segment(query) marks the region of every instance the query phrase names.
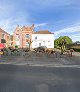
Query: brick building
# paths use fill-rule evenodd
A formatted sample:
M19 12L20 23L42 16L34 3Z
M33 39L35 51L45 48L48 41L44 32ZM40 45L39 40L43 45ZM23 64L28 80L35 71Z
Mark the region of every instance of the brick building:
M10 45L10 34L6 32L0 28L0 44L3 44L7 47L11 46Z
M29 43L31 42L32 38L32 33L34 33L34 24L31 26L25 26L21 27L18 25L15 30L13 34L13 45L16 46L16 45L21 48L24 48L29 47Z

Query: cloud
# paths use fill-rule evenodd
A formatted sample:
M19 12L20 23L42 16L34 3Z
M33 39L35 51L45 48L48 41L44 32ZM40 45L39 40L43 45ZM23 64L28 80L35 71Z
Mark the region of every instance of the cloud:
M7 3L0 3L0 18L3 17L5 17L6 15L6 17L12 13L15 9L14 5L12 4L8 5Z
M42 27L46 27L47 25L47 23L51 23L58 26L59 23L56 23L56 19L58 21L59 18L65 22L65 18L67 20L66 15L67 17L68 13L66 10L66 14L63 9L61 12L61 10L58 10L63 8L64 9L66 8L64 7L71 8L71 7L74 8L79 7L80 3L79 3L80 1L78 0L78 2L75 1L77 0L61 0L63 1L59 0L39 0L41 1L35 0L17 0L17 3L16 0L9 0L5 1L7 0L3 0L1 1L0 2L0 27L2 27L6 31L10 33L12 33L15 29L16 25L21 25L21 26L29 24L31 24L35 23L35 26L36 28L42 26ZM79 32L80 28L79 25L75 25L75 26L65 28L55 32L55 37L57 37L62 34L66 33L70 33ZM68 18L69 21L70 17L70 15ZM61 16L64 17L63 19L61 17ZM71 17L73 17L72 14ZM74 18L75 20L77 19L75 18ZM56 13L57 12L59 13ZM64 13L61 13L62 12Z
M61 36L65 36L65 35L70 37L70 39L71 37L74 42L76 41L80 41L80 23L76 23L78 24L75 24L70 27L65 28L54 32L55 38L57 38Z
M55 36L59 35L63 33L71 33L76 32L80 32L80 25L75 25L77 26L68 27L55 32Z
M45 26L49 23L41 23L39 24L35 24L35 28L37 27L44 26Z
M30 24L29 18L30 20L29 14L30 13L26 11L26 13L23 11L18 7L17 8L17 3L16 6L13 2L9 4L10 3L4 2L1 3L0 1L0 28L1 28L11 34L12 34L15 29L16 26L19 25L23 26L24 25Z
M69 36L72 38L73 42L80 41L80 33L76 34Z
M1 28L7 32L11 34L13 33L14 27L16 27L15 21L18 21L16 20L9 19L5 19L1 21L0 22L0 28Z
M79 6L80 5L79 3L80 3L80 1L78 0L78 2L76 2L76 0L40 0L39 2L38 0L29 0L29 1L28 0L25 0L28 5L32 5L33 3L35 5L38 6L37 8L39 8L40 7L40 8L45 8L47 7L50 8L50 7L54 7L55 8L56 7L66 6L67 7L71 6L71 7L74 6L76 8L75 6ZM35 7L35 6L34 7ZM40 6L41 6L41 7Z
M0 28L1 28L11 34L12 34L15 29L17 25L23 26L29 24L29 22L26 18L16 17L18 18L13 18L15 19L11 18L5 19L1 21L0 22Z

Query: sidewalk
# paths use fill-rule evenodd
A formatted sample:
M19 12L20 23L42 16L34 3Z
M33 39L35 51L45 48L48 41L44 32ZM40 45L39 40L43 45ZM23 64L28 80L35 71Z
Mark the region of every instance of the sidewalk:
M76 51L72 52L73 54L73 56L80 56L80 52L74 52ZM60 52L62 52L60 50L55 48L54 50Z
M2 56L4 57L0 58L0 61L4 61L0 63L2 64L6 64L21 65L25 65L40 66L55 66L70 65L80 65L80 55L79 57L80 54L78 53L74 53L73 57L68 57L70 56L62 55L61 58L59 52L58 55L57 59L55 55L50 56L46 56L48 55L42 53L42 56L37 56L37 54L33 52L30 52L28 55L24 56L20 55L22 56Z

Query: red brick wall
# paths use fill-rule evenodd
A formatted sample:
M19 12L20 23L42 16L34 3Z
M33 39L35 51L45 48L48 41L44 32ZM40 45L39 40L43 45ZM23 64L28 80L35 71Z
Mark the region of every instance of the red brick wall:
M22 28L18 26L16 28L13 35L13 39L14 47L16 45L17 37L16 33L17 35L18 33L20 37L21 38L17 40L20 42L20 48L25 48L26 46L26 42L30 40L31 40L34 27L34 25L30 26L27 27L23 26ZM30 38L28 39L26 38L26 34L29 34L30 36Z
M5 45L7 46L5 47L9 47L10 45L10 34L9 34L3 30L1 28L0 31L0 42L1 44L2 34L5 34L4 38L6 41Z

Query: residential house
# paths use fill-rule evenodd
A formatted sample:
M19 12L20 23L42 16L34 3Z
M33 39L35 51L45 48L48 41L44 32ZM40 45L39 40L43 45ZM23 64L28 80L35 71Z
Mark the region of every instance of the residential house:
M29 47L29 43L31 42L32 37L32 33L34 33L34 24L31 26L25 26L21 27L18 25L15 30L13 34L13 45L16 46L16 45L21 48L24 48Z
M32 35L32 42L33 40L32 44L32 48L36 48L40 46L46 46L48 48L52 48L50 49L54 48L54 33L52 33L47 30L39 30L41 31L34 32Z
M0 44L3 44L7 47L11 46L10 45L10 34L6 32L0 28Z

